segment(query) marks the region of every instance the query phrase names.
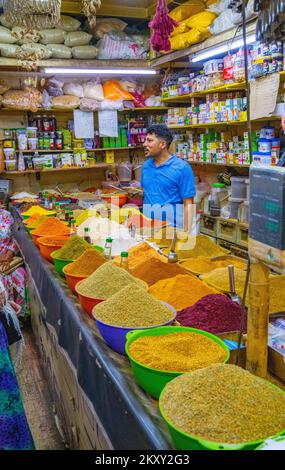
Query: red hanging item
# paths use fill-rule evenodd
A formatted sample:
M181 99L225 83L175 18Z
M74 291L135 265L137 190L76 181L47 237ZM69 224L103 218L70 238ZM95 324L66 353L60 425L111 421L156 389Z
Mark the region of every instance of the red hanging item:
M175 21L168 15L169 11L167 5L166 0L158 0L155 16L154 15L153 20L149 23L149 27L153 30L151 37L151 44L154 51L159 52L163 51L167 52L171 50L171 45L169 39L170 35L176 26L179 24Z

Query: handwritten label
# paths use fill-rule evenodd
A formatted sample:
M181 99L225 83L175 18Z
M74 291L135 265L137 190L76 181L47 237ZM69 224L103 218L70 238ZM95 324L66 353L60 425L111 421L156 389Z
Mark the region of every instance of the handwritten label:
M111 111L106 110L104 111L99 111L98 114L99 129L99 133L101 137L118 137L118 115L117 111L115 111L111 110Z
M255 80L250 83L250 115L251 119L258 119L264 117L270 117L275 110L280 81L280 77L279 74L272 74L266 77Z

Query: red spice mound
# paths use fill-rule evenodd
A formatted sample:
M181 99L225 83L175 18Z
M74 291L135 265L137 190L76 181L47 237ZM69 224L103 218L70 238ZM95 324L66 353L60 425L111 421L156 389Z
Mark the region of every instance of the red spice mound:
M201 299L192 306L179 311L176 318L181 325L196 328L213 333L222 333L239 330L241 317L241 307L226 296L221 294L210 294ZM246 319L245 321L244 331L246 331Z

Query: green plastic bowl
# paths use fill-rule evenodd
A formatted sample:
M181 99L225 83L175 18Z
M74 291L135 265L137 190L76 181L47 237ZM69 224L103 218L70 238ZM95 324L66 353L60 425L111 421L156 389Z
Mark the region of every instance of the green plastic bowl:
M263 443L266 439L271 438L275 438L281 436L285 434L285 428L277 434L273 436L269 436L263 439L255 441L250 441L242 443L232 444L210 441L188 434L179 429L174 426L170 420L165 416L161 403L162 398L165 391L164 389L160 395L159 402L159 409L162 416L168 427L176 449L181 450L212 450L210 451L219 450L254 450ZM270 385L275 388L284 393L283 390L269 382Z
M57 251L53 251L50 255L53 260L54 265L58 273L63 277L65 277L64 273L63 272L63 268L67 265L73 262L75 260L71 260L61 259L57 257L58 255L58 251L60 250L55 250Z
M139 338L145 336L155 336L166 335L172 333L197 333L208 337L217 343L226 351L227 355L224 362L228 361L230 356L230 352L228 348L221 339L210 333L200 330L194 328L178 326L165 326L161 327L153 328L146 330L134 330L128 333L126 337L127 339L125 351L129 358L133 372L137 382L145 391L155 398L158 399L162 391L167 383L183 373L183 372L157 370L146 366L140 363L135 359L134 359L129 351L129 348L132 343Z
M74 259L72 260L61 259L57 257L58 253L59 250L54 250L50 255L53 260L53 263L58 273L63 277L65 277L65 275L63 271L63 268L69 264L75 261ZM97 251L102 253L104 250L105 249L101 247L96 245L90 245L90 247L92 247L96 249Z

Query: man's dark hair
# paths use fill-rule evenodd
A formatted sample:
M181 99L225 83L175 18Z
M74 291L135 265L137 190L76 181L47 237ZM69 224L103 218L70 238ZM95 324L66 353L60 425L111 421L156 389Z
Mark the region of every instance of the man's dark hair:
M147 134L153 134L158 138L166 141L168 149L173 140L173 137L171 131L164 125L156 124L158 125L151 125L147 130Z

